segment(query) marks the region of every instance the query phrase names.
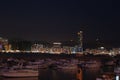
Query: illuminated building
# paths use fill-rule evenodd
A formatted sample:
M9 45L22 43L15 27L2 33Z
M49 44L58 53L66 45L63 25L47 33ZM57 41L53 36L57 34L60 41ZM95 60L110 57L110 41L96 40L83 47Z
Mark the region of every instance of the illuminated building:
M60 54L62 52L61 43L59 42L55 42L54 41L53 46L50 53L56 54Z
M11 50L11 45L10 44L6 44L5 46L4 44L5 52L10 52Z
M61 43L59 42L54 42L53 45L54 48L61 48Z
M63 46L63 48L62 53L71 54L71 47L67 46Z
M43 48L43 45L41 44L33 44L31 47L31 51L34 52L42 52Z
M78 44L77 53L83 54L83 31L79 31L81 32L78 32Z
M0 38L0 51L2 51L5 47L5 50L9 49L4 46L8 46L8 40L1 37Z
M78 43L79 47L81 47L82 49L83 43L83 31L79 31L81 32L78 32Z

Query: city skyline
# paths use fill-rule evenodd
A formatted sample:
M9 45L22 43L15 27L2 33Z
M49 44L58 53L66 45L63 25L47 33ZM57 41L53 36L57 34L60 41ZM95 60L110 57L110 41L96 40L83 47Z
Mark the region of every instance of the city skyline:
M120 34L119 29L119 25L120 25L117 20L119 20L119 15L116 7L112 5L112 0L108 0L104 1L103 0L99 1L94 0L90 1L89 0L83 1L76 0L74 1L70 0L58 1L51 0L53 1L41 1L37 0L21 1L12 1L6 0L8 1L1 1L0 6L0 18L0 35L1 37L12 38L19 38L27 40L37 40L56 41L61 41L72 40L76 40L77 36L77 32L82 31L83 31L83 38L85 42L95 42L97 38L98 39L101 41L108 42L118 42L120 45L120 38L117 36Z

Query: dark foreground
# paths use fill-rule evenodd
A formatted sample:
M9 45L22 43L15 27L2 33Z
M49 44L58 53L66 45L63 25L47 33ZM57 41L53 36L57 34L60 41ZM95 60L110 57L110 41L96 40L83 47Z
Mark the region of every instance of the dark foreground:
M79 55L71 54L73 55L63 54L59 54L61 55L55 54L49 54L45 53L47 54L33 53L0 53L0 60L4 60L4 61L11 57L17 59L23 59L29 61L39 59L49 59L56 60L56 61L60 59L64 59L69 60L76 59L82 61L88 61L90 60L95 61L93 60L99 61L103 64L102 65L102 67L98 68L87 69L87 68L83 70L83 80L96 80L96 76L97 78L99 74L100 75L102 71L106 70L106 71L108 70L113 73L114 73L113 71L114 67L107 67L107 68L104 66L103 65L105 65L105 63L111 61L115 61L119 60L119 59L118 55L117 57L113 57L106 55L92 56L94 55ZM0 80L76 80L76 76L77 72L76 70L68 70L52 69L49 68L45 69L40 69L39 72L39 77L25 78L6 78L0 77ZM116 64L112 66L116 66L118 64L115 62Z

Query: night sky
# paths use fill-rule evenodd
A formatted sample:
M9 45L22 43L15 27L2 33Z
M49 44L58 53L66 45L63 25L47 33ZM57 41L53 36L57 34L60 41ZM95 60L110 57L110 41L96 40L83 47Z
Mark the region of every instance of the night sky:
M114 4L112 0L22 0L18 0L14 1L8 0L3 0L1 1L0 2L0 35L1 37L10 38L19 38L29 40L41 40L54 41L75 40L77 37L77 32L81 30L84 32L84 40L87 42L92 41L94 42L97 38L102 41L111 42L113 41L118 42L120 41L120 35L119 37L120 32L119 30L120 24L119 20L120 16L120 11L118 6Z

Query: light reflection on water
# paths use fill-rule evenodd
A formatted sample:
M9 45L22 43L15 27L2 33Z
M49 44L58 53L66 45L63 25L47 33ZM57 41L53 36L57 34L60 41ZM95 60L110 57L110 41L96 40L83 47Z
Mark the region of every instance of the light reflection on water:
M93 69L88 69L84 71L84 74L83 79L86 80L96 80L96 78L99 74L100 73L100 69L95 68Z
M53 70L47 69L49 70L41 70L42 73L40 73L39 80L75 80L76 78L76 74L75 76L76 73L75 72L71 72L71 70L63 70L65 71L59 70Z
M41 69L39 73L39 77L35 77L25 78L1 78L0 80L76 80L76 75L77 73L76 72L78 71L74 70L63 70L57 69L59 70L47 69ZM89 69L85 70L83 75L84 79L85 80L95 80L97 73L98 75L98 70L92 69Z

